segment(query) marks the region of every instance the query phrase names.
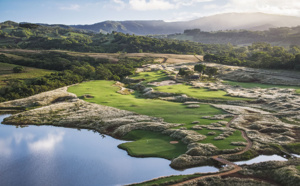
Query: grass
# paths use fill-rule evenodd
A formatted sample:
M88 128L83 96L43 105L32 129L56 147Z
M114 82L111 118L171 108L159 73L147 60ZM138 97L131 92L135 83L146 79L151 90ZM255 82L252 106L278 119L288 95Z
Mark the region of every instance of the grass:
M176 183L182 182L187 180L202 176L201 174L195 174L191 175L180 175L165 177L153 180L151 180L146 182L135 184L131 184L131 186L154 186L152 185L159 186L170 185Z
M115 82L113 81L105 81L102 80L98 81L94 81L86 82L70 87L67 91L74 93L79 97L85 94L89 94L95 97L84 100L88 102L92 102L103 105L110 106L121 109L135 112L139 114L147 115L151 116L164 118L165 122L176 123L180 123L189 124L194 121L198 121L208 123L208 120L204 120L200 117L204 116L208 116L220 114L224 114L225 112L219 109L213 107L207 104L201 104L200 108L189 109L184 105L180 103L164 101L160 100L146 99L139 97L139 93L135 93L131 95L122 95L116 92L120 89L118 87L112 86Z
M233 86L237 85L242 87L245 88L253 88L257 87L266 89L269 88L277 87L278 88L287 88L296 89L296 93L299 94L300 94L300 87L298 86L293 86L277 85L270 84L254 83L239 82L229 81L224 81L225 84L228 84Z
M157 132L139 130L135 130L130 132L124 136L125 141L126 140L135 140L137 141L124 143L119 145L119 148L125 149L131 156L142 157L160 157L165 158L170 160L177 157L182 154L184 154L187 150L187 146L181 142L180 142L176 144L170 144L170 140L171 141L177 140L175 139Z
M10 64L6 63L0 63L0 86L4 86L6 81L17 79L21 80L30 79L38 77L42 77L43 76L51 73L55 71L53 71L42 69L33 68L29 67L23 67L25 68L25 72L19 73L13 73L12 69L17 65Z
M300 154L300 143L299 142L297 143L292 143L284 145L284 146L288 151L296 154Z
M148 83L149 82L158 82L162 81L167 80L169 79L168 75L163 71L156 71L152 72L141 72L134 75L130 76L130 78L135 79L144 79L144 82Z
M214 91L204 88L193 88L193 87L189 85L180 84L178 85L171 85L155 87L155 90L163 92L173 93L180 94L185 94L189 96L190 97L192 97L203 100L250 100L252 99L236 97L227 96L225 91L220 90Z
M200 134L207 135L206 139L202 140L201 143L211 143L217 147L217 148L222 149L233 149L237 147L237 146L230 145L231 142L239 142L237 141L247 142L242 136L241 132L237 130L230 136L223 140L214 140L214 136L215 137L222 133L221 131L215 130L211 130L203 129L198 131ZM208 132L212 132L212 131L217 133L214 135L208 135L207 134Z
M201 104L199 108L188 108L184 105L180 103L151 99L146 99L139 97L139 93L135 93L131 95L123 95L116 92L120 89L112 84L116 83L113 81L106 81L101 80L95 81L85 82L75 86L69 87L68 91L74 93L79 97L85 94L93 95L93 98L84 99L88 102L92 102L103 105L110 106L121 109L126 110L132 111L140 114L163 118L166 122L173 123L181 123L185 124L182 127L187 127L187 129L191 129L194 124L190 124L194 121L200 121L200 125L207 125L221 120L216 120L202 119L202 116L208 116L220 114L225 114L225 112L219 109L213 107L207 104ZM205 143L209 143L216 144L217 147L222 149L227 148L231 149L236 147L229 144L233 141L245 141L238 130L233 135L223 140L214 140L213 137L215 136L208 136L208 138L201 142ZM201 134L206 135L209 131L205 129L201 130L196 130ZM227 118L223 120L229 121L232 118ZM212 130L218 133L222 133L216 130Z
M296 165L297 170L300 171L300 165L298 165L297 167Z

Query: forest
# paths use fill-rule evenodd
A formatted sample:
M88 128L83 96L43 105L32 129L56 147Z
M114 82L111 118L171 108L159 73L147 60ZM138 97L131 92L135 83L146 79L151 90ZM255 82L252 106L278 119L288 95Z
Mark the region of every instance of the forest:
M168 39L161 39L150 37L125 34L117 32L113 32L110 34L93 33L88 31L59 26L46 26L27 23L21 24L9 21L0 23L0 49L24 49L45 50L52 50L47 52L27 53L18 53L20 58L13 58L0 53L0 62L13 64L23 66L33 67L51 70L55 70L56 72L46 76L27 80L22 80L12 81L0 89L0 101L3 101L25 97L45 91L91 79L104 79L119 80L126 76L134 73L134 69L143 64L152 62L152 60L147 58L137 59L124 58L116 64L106 59L97 59L90 57L81 57L69 55L63 52L53 51L56 50L64 50L82 52L113 53L140 53L144 52L151 53L192 54L204 55L204 60L208 62L212 62L229 65L237 65L257 68L300 70L300 47L296 45L292 45L288 47L273 46L267 43L254 43L248 46L241 47L232 45L231 43L221 44L205 44L197 42ZM189 30L184 34L193 35L201 33L199 30Z

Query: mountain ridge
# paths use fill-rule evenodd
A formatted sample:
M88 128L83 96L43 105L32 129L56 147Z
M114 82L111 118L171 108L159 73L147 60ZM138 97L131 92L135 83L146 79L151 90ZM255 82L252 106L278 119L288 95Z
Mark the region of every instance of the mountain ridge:
M271 14L259 13L225 13L223 14L218 14L210 16L203 17L196 19L188 21L170 22L166 22L162 20L137 20L115 21L105 21L93 24L79 25L68 25L74 28L81 29L89 30L95 32L110 33L114 31L131 34L144 35L168 34L181 33L187 29L200 29L203 31L235 30L242 29L256 31L266 30L270 28L283 27L291 27L300 25L300 17Z

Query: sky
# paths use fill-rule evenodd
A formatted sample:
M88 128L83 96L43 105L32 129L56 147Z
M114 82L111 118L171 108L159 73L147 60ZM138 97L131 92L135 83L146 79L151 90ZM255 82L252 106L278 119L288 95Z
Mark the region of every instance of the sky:
M91 24L103 21L110 20L122 21L125 20L153 20L176 21L183 21L195 19L201 17L223 13L236 12L260 12L272 14L279 14L283 15L296 16L300 17L300 0L0 0L0 23L9 20L17 22L47 23L50 24L65 24L69 25L76 24Z

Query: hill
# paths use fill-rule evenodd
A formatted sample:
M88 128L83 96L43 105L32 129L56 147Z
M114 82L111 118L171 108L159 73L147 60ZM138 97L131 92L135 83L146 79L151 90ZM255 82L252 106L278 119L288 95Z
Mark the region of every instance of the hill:
M163 34L167 34L182 33L186 29L193 29L197 28L206 31L231 30L237 30L244 29L256 31L261 30L266 30L270 28L281 27L294 27L300 25L300 17L278 15L259 13L228 13L224 14L220 14L211 16L204 17L197 19L189 21L176 22L154 21L106 21L89 25L69 25L74 28L89 30L95 32L110 33L114 31L125 33L141 35Z

